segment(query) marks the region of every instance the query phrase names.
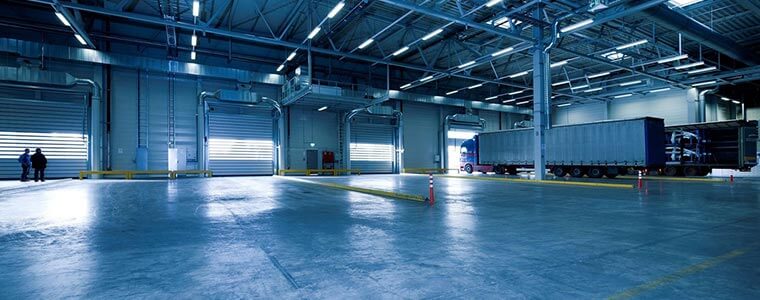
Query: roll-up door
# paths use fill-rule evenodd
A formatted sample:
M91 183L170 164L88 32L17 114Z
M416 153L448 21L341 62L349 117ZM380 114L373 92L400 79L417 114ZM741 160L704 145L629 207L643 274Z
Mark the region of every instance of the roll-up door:
M393 173L395 157L395 148L394 137L395 127L390 125L360 124L353 124L351 128L350 159L352 168L361 170L361 173L368 174L381 174Z
M244 105L219 104L211 106L212 110L209 114L208 130L209 129L208 155L209 169L216 175L272 175L274 151L273 146L273 121L270 107L264 106L248 107Z
M74 101L46 101L22 99L8 99L0 98L0 179L20 178L20 165L17 157L22 154L24 148L29 148L33 153L35 148L41 148L48 159L46 178L68 178L77 177L79 171L88 169L88 145L87 108L84 100Z

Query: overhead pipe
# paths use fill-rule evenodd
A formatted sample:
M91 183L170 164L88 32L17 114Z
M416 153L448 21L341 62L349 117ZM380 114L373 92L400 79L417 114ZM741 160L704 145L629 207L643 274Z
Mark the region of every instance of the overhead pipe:
M718 88L714 88L712 89L707 89L699 92L697 102L697 108L696 113L697 111L697 117L695 121L698 123L701 123L706 122L706 112L705 108L706 102L706 98L705 100L706 95L711 94L717 92Z

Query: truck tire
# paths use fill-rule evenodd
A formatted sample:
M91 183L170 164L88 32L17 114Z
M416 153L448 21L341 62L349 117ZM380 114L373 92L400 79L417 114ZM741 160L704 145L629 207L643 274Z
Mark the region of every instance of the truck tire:
M471 174L473 173L473 169L472 165L468 164L466 165L465 165L464 169L466 173Z
M585 174L585 169L582 167L571 167L570 172L570 174L572 177L579 178L583 177Z
M681 174L680 169L680 167L672 166L668 166L664 168L663 173L665 176L669 176L673 177L674 176L678 176Z
M605 174L606 177L612 179L616 178L620 173L620 168L616 167L608 167Z
M589 167L588 176L591 178L600 178L605 175L604 168L600 167L591 167L590 169Z
M517 167L511 166L510 167L506 167L506 170L509 175L516 175L518 174Z
M499 175L504 175L506 172L505 167L500 165L498 165L494 167L494 172Z
M555 176L560 177L564 177L567 175L567 171L564 167L560 166L557 166L553 168L552 172Z
M703 167L699 169L701 170L700 171L699 176L706 176L712 172L712 169L708 167Z
M690 177L700 176L700 168L694 166L684 167L684 175Z

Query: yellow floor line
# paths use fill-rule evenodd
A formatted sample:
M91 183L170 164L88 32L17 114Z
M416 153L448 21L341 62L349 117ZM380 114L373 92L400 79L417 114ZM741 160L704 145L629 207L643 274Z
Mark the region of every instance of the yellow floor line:
M645 176L641 179L646 180L650 180L673 181L696 182L726 182L728 181L723 179L709 178L694 178L672 177L648 176ZM635 180L638 178L635 176L620 176L619 179L626 179Z
M716 266L724 262L744 254L751 250L752 246L745 248L737 249L727 253L681 269L676 272L667 275L613 295L608 298L614 300L628 299L636 297L643 293L679 280L685 277Z
M534 180L528 179L506 178L489 177L473 176L463 176L441 175L436 175L436 177L449 178L470 179L481 180L496 181L517 182L522 183L543 184L566 185L578 186L595 187L622 188L620 189L633 189L633 184L614 184L606 183L584 182L567 181L547 180Z
M338 189L356 192L378 196L420 202L425 202L426 198L419 195L415 195L391 192L387 191L364 188L356 187L345 185L333 183L315 181L283 176L282 178L295 181L328 187Z

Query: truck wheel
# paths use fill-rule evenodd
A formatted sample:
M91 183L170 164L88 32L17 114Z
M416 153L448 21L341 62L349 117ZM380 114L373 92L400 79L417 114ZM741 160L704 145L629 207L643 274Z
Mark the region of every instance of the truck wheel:
M585 171L584 168L580 167L572 167L570 170L570 174L572 177L579 178L583 177L585 175Z
M507 169L506 170L509 175L517 175L518 173L517 168L515 167L507 167Z
M620 173L620 168L614 167L608 167L606 171L605 176L608 178L613 179L619 175Z
M699 167L695 167L692 166L684 168L684 175L689 177L700 176L700 169Z
M466 173L471 174L473 173L473 169L472 165L468 164L466 164L464 169Z
M588 176L591 178L600 178L604 175L604 171L603 168L599 167L591 167L588 172Z
M502 175L506 173L505 171L505 167L504 167L500 165L495 167L494 168L494 172L497 174Z
M704 168L700 168L699 176L706 176L712 172L712 169L708 167L702 167Z
M669 176L673 177L674 176L678 176L680 173L680 168L678 167L672 166L668 166L664 168L663 173L665 176Z
M552 171L553 174L558 177L565 177L567 174L567 172L564 167L556 166Z

